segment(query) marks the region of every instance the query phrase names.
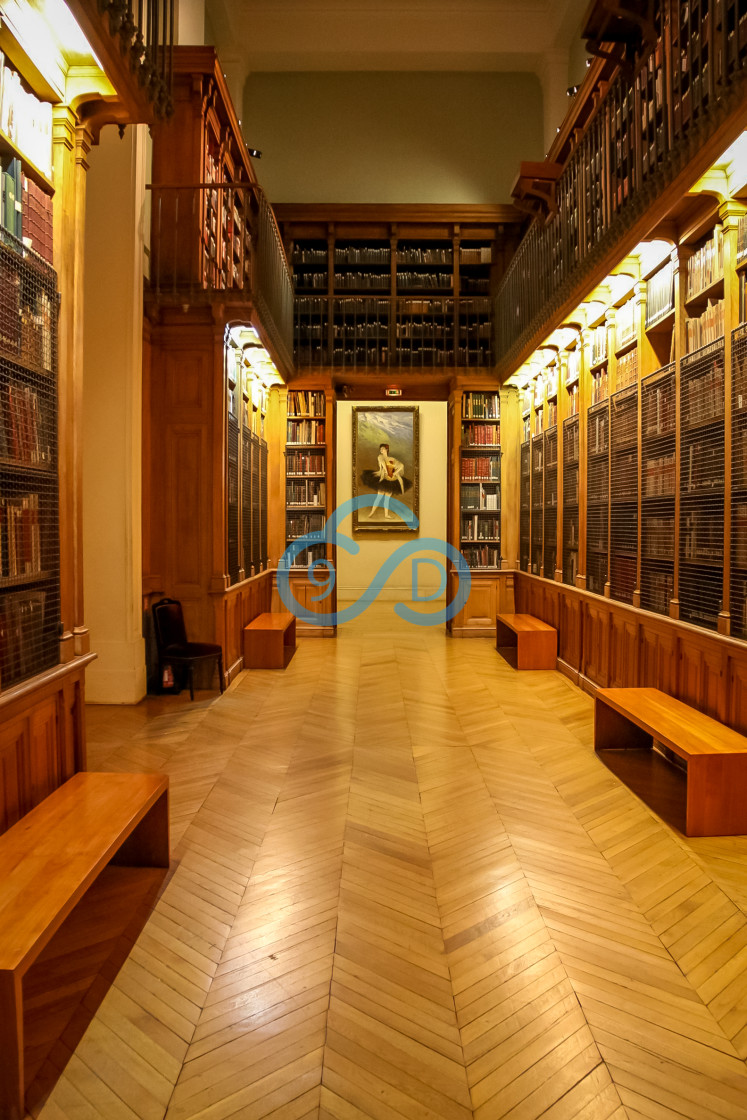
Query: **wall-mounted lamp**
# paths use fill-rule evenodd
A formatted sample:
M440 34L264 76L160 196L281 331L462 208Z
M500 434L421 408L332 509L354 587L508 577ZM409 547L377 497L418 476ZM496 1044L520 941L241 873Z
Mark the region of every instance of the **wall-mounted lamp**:
M258 159L262 157L262 152L256 148L252 148L247 145L247 151L250 157Z

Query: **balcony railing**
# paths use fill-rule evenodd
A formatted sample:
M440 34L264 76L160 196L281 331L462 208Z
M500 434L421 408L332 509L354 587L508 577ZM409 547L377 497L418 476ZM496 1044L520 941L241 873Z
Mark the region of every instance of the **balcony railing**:
M258 184L221 182L184 186L152 186L150 286L151 297L158 302L195 303L220 291L226 300L255 307L265 332L274 348L277 360L288 370L292 363L293 285L282 242L272 209Z
M557 211L547 223L537 217L512 260L496 296L495 309L498 361L503 367L519 361L536 334L581 281L674 180L721 122L734 112L744 94L747 63L747 0L660 0L654 6L655 45L631 70L623 67L611 83L564 168L557 185Z

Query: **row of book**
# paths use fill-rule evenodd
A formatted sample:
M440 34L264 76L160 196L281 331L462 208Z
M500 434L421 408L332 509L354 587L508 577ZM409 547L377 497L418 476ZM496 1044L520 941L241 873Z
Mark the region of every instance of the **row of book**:
M325 421L320 419L307 419L299 420L287 419L287 443L294 444L320 445L325 443L325 436L326 428Z
M332 330L332 336L334 340L383 340L388 338L390 324L386 321L361 319L353 322L333 323ZM321 327L316 336L321 338Z
M501 565L500 547L482 546L484 547L463 547L461 550L467 564L470 569L499 569Z
M452 277L450 273L429 272L425 273L417 272L402 272L397 274L397 285L399 289L426 289L430 288L441 289L452 289Z
M692 442L681 448L681 489L685 492L716 490L724 490L724 446L721 438L712 441L702 442Z
M39 466L52 463L52 449L53 435L47 422L46 412L35 389L16 383L11 383L0 388L0 458L30 465Z
M565 464L572 464L577 462L579 457L579 423L574 423L565 425L564 430L564 447L563 451Z
M711 510L692 510L684 514L682 521L681 555L687 560L707 560L721 563L723 559L723 520L712 516Z
M396 329L396 336L398 340L419 340L436 341L450 339L453 333L452 325L444 322L430 321L423 322L413 321L397 322Z
M324 527L324 522L325 518L323 513L304 514L287 512L286 517L286 539L289 541L294 540L309 533L322 531Z
M498 393L474 392L463 393L462 402L462 418L467 419L500 419L500 398Z
M301 264L315 264L326 265L328 258L327 248L319 249L303 248L295 246L292 256L292 265Z
M326 507L326 485L324 480L308 479L306 480L288 480L286 484L286 505L315 506Z
M349 247L336 247L334 251L334 264L342 264L383 265L389 265L391 256L389 247L383 248L347 246Z
M470 247L461 246L460 249L459 259L461 264L472 265L488 265L492 263L492 246Z
M399 247L396 256L397 264L412 265L451 265L453 261L453 254L450 248Z
M325 473L325 457L323 453L311 453L299 451L289 451L286 455L286 473L291 475L295 474L310 475L321 475Z
M500 481L500 457L484 455L476 456L463 455L461 466L461 477L468 480L474 478L495 481Z
M666 517L656 516L644 517L642 521L642 544L644 557L649 559L674 560L674 515Z
M636 317L635 312L636 302L633 296L615 311L615 321L616 337L615 341L616 347L621 348L636 339Z
M577 382L568 388L567 405L568 416L574 416L578 415L579 409L579 387Z
M671 497L675 495L676 485L675 456L673 452L666 455L647 459L643 465L642 480L642 491L644 497Z
M724 333L724 299L718 300L709 300L706 308L699 317L686 320L686 344L687 352L690 353L721 338Z
M8 65L4 56L0 51L0 130L49 180L53 176L53 141L52 132L53 112L51 103L41 101L25 89L17 72Z
M0 575L11 579L36 575L42 573L42 559L38 493L28 493L20 496L4 496L0 501L0 538L2 538Z
M687 263L687 277L686 294L688 299L707 288L723 275L724 268L723 259L723 229L721 225L717 224L710 239L699 249L692 256Z
M662 614L668 614L670 601L674 594L674 582L673 573L657 570L642 572L642 597L641 604L645 609Z
M44 660L44 626L46 595L44 590L22 591L4 595L0 603L0 677L3 687L21 680L39 670L40 662ZM53 649L51 664L55 661Z
M644 438L661 437L673 433L675 429L675 416L674 383L673 379L668 379L661 384L651 388L646 387L642 395L642 422Z
M500 446L500 423L471 423L462 426L461 443L463 447L480 446Z
M461 541L498 541L500 537L500 525L496 517L479 514L474 514L461 517Z
M612 418L612 449L615 453L620 449L637 442L637 401L635 396L631 396L622 401L617 398L613 398Z
M463 510L471 509L499 511L499 495L496 489L487 489L483 486L478 484L462 484L461 491L461 506Z
M684 408L683 423L686 428L722 418L724 414L724 375L723 354L719 352L704 373L699 372L688 381L686 394L683 401Z
M638 380L638 350L634 349L620 356L617 361L616 386L618 390L633 384Z
M567 507L577 507L579 496L579 481L578 472L576 471L564 479L563 494L563 504Z
M593 416L589 416L587 422L587 450L589 454L600 454L606 452L608 448L608 418L606 410Z
M747 569L747 504L739 503L734 506L732 512L732 562L735 567Z
M674 289L675 273L673 261L669 260L648 281L646 292L646 329L650 328L673 311L674 307Z
M607 359L608 329L606 323L602 323L592 330L591 339L591 363L594 367Z
M601 402L607 399L608 395L608 371L606 366L592 376L591 393L591 404L593 405Z
M288 416L314 416L324 419L325 413L325 395L323 391L311 391L293 390L288 392L287 403Z

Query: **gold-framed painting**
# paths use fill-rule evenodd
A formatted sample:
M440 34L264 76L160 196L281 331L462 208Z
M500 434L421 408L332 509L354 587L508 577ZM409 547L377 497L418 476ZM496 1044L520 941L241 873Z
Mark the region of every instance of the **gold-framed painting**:
M354 510L353 529L359 531L416 532L419 513L419 410L417 406L355 406L353 410L353 468L352 493L354 498L370 497L372 502ZM392 505L392 498L409 510L409 518L405 519L397 513Z

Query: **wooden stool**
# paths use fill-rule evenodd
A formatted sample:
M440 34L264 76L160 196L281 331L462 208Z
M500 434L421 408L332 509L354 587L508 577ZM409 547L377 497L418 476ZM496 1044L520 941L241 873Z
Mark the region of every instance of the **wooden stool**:
M528 614L497 614L496 619L496 648L507 647L515 647L517 651L517 670L543 669L555 669L557 656L557 630L544 622Z
M243 633L244 669L285 669L296 650L296 617L291 613L262 613L245 627Z

